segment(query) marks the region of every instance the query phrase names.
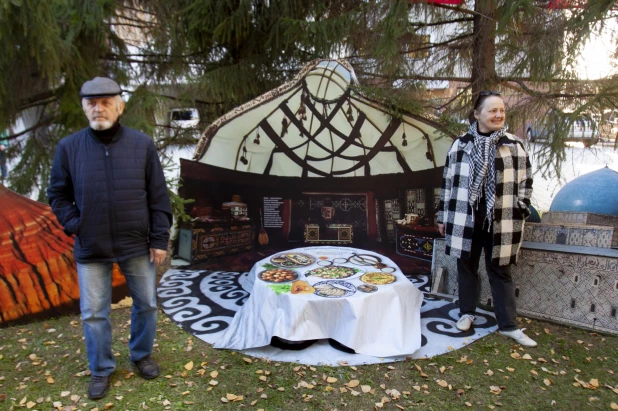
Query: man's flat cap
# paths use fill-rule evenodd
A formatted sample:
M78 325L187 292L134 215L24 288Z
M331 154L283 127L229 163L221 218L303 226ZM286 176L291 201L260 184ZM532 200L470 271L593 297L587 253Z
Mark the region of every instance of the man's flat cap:
M118 95L122 93L120 86L113 80L109 78L105 77L96 77L93 79L85 82L82 86L80 93L80 97L85 98L105 97Z

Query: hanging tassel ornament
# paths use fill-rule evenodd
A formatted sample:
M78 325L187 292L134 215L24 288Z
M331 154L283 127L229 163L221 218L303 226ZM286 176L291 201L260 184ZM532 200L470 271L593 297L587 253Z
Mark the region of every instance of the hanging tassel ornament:
M307 119L306 112L306 108L302 98L301 99L301 103L297 114L298 117L301 121L305 121Z
M282 125L281 138L283 138L287 133L289 125L288 120L285 118L283 118L282 121Z
M256 137L253 141L254 144L259 145L260 145L260 135L258 130Z
M346 114L347 117L350 122L353 122L354 120L352 108L351 104L348 103L348 108Z
M408 145L407 138L404 130L402 137L402 146L406 147Z
M247 155L247 151L246 147L243 147L243 154L239 159L242 164L247 165L248 163L248 161L246 157L245 156Z

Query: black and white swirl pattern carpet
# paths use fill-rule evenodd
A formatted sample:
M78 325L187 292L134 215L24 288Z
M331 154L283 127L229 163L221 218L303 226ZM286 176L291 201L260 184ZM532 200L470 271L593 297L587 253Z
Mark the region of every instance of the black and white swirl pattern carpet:
M212 344L218 339L221 332L228 327L235 313L249 297L252 285L248 278L248 273L217 271L172 269L163 276L158 287L158 298L164 312L177 324L185 330L206 342ZM313 365L326 364L335 365L342 362L352 365L399 361L409 358L428 358L458 349L497 330L497 324L493 313L478 309L474 327L467 332L458 331L455 326L459 310L456 302L451 302L425 295L421 309L422 347L412 355L397 357L379 358L358 354L348 354L333 348L324 341L320 341L302 351L289 351L269 346L243 351L248 355L279 361L287 361ZM429 276L418 276L409 278L420 291L427 292L429 288Z

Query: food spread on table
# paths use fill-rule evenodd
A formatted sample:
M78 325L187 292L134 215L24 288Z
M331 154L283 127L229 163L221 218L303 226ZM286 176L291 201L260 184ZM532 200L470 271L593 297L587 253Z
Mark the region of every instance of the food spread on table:
M291 252L286 253L282 253L272 257L271 260L272 264L282 267L288 267L295 268L309 266L315 262L315 257L307 254Z
M396 281L396 277L393 274L380 272L370 272L361 276L360 279L364 283L376 285L383 285L390 284Z
M350 277L362 271L359 269L348 267L331 265L331 266L315 268L305 273L305 277L317 277L327 279L342 279Z
M259 272L258 278L267 283L273 283L267 286L278 295L288 293L295 295L314 295L326 298L340 298L352 296L358 291L368 294L378 292L380 286L391 284L396 281L396 276L388 269L394 269L382 263L381 257L368 254L346 253L330 256L321 255L313 256L309 254L290 251L277 254L270 258L270 263L262 263L263 271ZM353 266L373 266L374 271L364 270ZM310 283L317 281L314 285ZM344 279L348 281L340 281Z
M286 269L282 269L272 269L260 272L257 276L262 280L268 282L277 283L284 282L288 282L296 280L298 278L298 274L291 270Z
M314 294L322 297L331 298L336 298L347 297L353 295L356 291L356 287L352 284L348 282L344 281L335 280L333 281L325 281L319 282L314 285L315 290Z

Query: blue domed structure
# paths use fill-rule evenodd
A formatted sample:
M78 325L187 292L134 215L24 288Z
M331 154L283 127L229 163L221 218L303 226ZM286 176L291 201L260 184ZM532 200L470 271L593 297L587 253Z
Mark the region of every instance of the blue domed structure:
M605 168L586 174L575 179L563 187L556 195L550 207L550 212L582 212L618 216L618 173L606 167Z

